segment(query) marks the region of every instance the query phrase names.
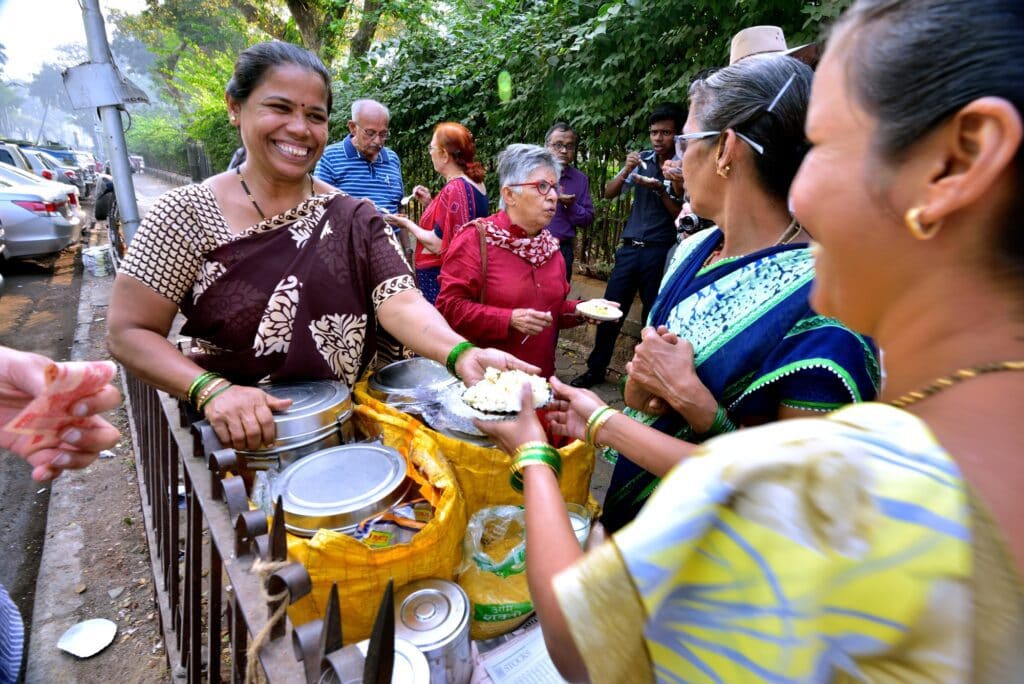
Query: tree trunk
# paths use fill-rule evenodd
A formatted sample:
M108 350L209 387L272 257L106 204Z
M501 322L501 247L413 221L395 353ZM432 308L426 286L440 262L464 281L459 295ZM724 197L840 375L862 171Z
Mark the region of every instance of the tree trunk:
M327 17L314 0L287 0L287 5L295 22L306 48L320 55L322 45L321 30L330 20L342 18L348 6L348 1L343 2L336 16Z
M36 140L35 141L38 146L42 138L43 133L50 105L48 101L44 103L44 109L40 126L39 131L36 136Z
M168 56L165 64L162 68L158 69L158 73L162 79L164 87L171 100L178 112L182 120L186 120L188 112L184 96L174 82L174 75L181 56L186 47L186 42L181 42L174 51Z
M262 10L252 3L245 0L232 0L232 5L238 9L249 23L254 25L278 40L286 40L287 34L287 24L270 11Z
M350 43L350 55L355 58L363 57L370 48L378 27L382 6L382 0L364 0L362 16L356 33Z

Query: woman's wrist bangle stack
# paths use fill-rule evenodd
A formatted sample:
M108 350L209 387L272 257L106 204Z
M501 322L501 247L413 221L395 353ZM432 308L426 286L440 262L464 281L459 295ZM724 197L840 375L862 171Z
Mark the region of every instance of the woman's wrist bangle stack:
M203 407L214 397L230 387L231 383L220 375L211 371L204 371L190 385L187 392L188 403L198 411L202 411Z
M517 448L512 457L510 485L516 492L523 493L523 477L522 472L525 467L532 465L544 465L552 469L555 474L556 478L560 478L562 464L560 455L553 447L545 442L526 442Z
M476 348L474 344L468 341L464 341L455 345L448 354L446 362L446 367L449 373L455 377L461 380L461 379L456 370L456 364L460 356L466 351L472 348Z
M609 419L620 412L609 406L603 406L596 409L587 420L584 437L585 442L594 446L600 446L597 441L597 436L599 431Z
M714 419L708 431L703 434L706 436L714 436L738 430L736 426L729 417L726 411L722 406L718 406Z
M197 399L197 408L201 413L206 405L216 397L224 392L228 389L233 386L230 382L223 378L219 378L218 381L211 383Z

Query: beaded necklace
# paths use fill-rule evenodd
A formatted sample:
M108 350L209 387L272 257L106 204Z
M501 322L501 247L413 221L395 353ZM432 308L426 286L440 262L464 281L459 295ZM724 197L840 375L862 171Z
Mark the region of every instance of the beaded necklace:
M889 402L893 406L903 408L944 390L962 381L990 373L1009 371L1024 371L1024 360L1016 361L992 362L958 370L947 376L941 377L923 387L905 394Z

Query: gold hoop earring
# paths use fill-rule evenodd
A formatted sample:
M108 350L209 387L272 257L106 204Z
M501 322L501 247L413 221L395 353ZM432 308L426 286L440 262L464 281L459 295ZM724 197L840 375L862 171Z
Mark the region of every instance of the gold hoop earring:
M923 212L923 207L913 207L908 209L904 216L904 221L908 230L915 239L924 241L934 238L941 226L941 222L937 222L926 228L922 223L920 217Z
M720 166L717 170L717 174L721 177L727 179L731 170L731 165L726 165L724 168Z

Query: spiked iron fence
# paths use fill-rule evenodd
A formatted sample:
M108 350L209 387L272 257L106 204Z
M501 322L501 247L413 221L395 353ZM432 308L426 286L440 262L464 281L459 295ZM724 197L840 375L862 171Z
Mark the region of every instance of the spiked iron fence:
M272 620L281 607L306 595L311 589L309 574L299 563L287 563L286 536L279 500L270 529L264 512L249 510L245 480L238 475L235 451L219 447L208 428L190 427L186 409L176 400L125 371L130 417L144 518L167 657L175 677L191 683L252 680L253 673L246 675L250 654L257 656L259 668L270 683L336 681L363 681L390 681L394 655L394 618L391 586L384 594L366 658L353 646L343 647L337 588L333 589L325 619L293 628L286 616Z

